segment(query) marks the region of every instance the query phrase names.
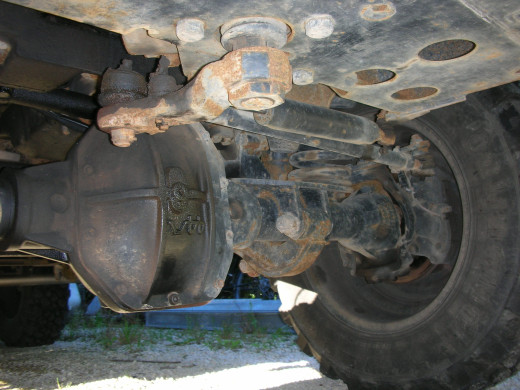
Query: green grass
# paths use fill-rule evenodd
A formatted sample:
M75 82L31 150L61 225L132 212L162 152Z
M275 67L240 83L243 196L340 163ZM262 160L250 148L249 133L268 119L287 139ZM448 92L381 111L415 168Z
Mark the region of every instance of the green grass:
M57 388L61 390L62 389L71 387L72 383L70 382L69 382L65 385L63 385L60 383L58 378L56 378Z
M130 352L138 352L159 343L163 343L170 346L179 346L196 344L204 345L213 350L223 349L234 350L245 348L260 351L275 349L282 343L293 341L295 336L286 328L281 328L273 333L267 333L265 328L260 327L253 313L244 316L239 324L225 323L220 329L212 331L204 330L197 322L195 318L188 318L188 329L182 330L147 328L139 317L119 315L106 310L101 312L94 316L85 316L78 314L74 314L69 318L69 322L62 334L61 340L66 341L80 340L94 343L107 350L122 348Z

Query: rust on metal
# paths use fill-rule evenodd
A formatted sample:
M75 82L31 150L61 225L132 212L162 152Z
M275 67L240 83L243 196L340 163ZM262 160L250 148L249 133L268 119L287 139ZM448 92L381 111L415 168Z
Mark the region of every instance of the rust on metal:
M447 40L434 43L427 46L418 53L418 55L421 59L429 61L445 61L465 56L474 50L476 46L474 42L468 40L458 39ZM497 53L496 56L500 56L501 53ZM492 56L488 59L497 58Z
M373 85L378 84L392 80L396 75L394 72L386 69L368 69L356 72L357 80L357 85Z
M415 267L412 266L410 272L407 274L402 276L398 276L396 280L391 283L399 284L408 283L414 281L423 277L431 273L434 269L439 267L434 265L426 258L419 266Z
M387 130L383 131L384 130L380 129L380 136L378 141L380 144L389 146L395 144L396 138L395 134L392 132Z
M250 47L232 52L227 55L239 56L240 70L240 78L228 87L229 99L230 103L237 108L254 111L268 109L282 104L286 93L291 90L292 84L292 72L288 57L283 51L267 47ZM259 58L258 62L254 64L249 63L249 58ZM261 68L266 65L265 69Z
M422 86L420 87L408 88L400 90L392 94L391 97L398 100L415 100L424 98L432 96L438 92L437 88L431 87Z
M289 162L289 155L287 154L286 156L278 154L274 157L272 153L263 153L261 157L262 163L272 179L277 180L288 180L288 175L293 169Z
M374 3L366 4L361 8L360 12L360 16L364 19L368 21L374 21L374 22L386 20L390 18L396 13L396 9L392 2L388 1L383 2L385 3Z
M321 84L313 84L311 85L293 85L293 86L290 92L286 94L286 98L308 104L315 105L323 107L330 107L331 101L337 94L329 87L325 85Z
M248 154L252 155L256 155L260 156L263 152L265 152L269 150L269 145L267 139L264 137L254 137L255 141L249 141L245 143L244 142L243 148Z
M267 47L243 48L229 53L220 60L205 66L193 80L183 88L160 97L149 96L145 98L102 108L98 114L98 126L102 131L109 132L118 129L126 128L138 133L155 134L175 125L194 123L215 118L232 105L239 106L245 103L247 109L257 110L266 108L262 104L272 101L271 105L281 104L285 95L291 88L291 69L287 54L280 50ZM251 71L246 66L251 59L259 58L265 60L259 64L249 64L253 68L265 64L265 69L259 71L263 77L251 77Z
M270 277L280 277L297 275L303 272L307 269L314 263L324 247L329 242L318 243L314 241L307 240L305 241L290 241L282 243L262 242L257 242L254 246L242 250L239 254L243 257L247 257L249 266L255 273ZM283 264L272 260L276 258L284 259Z

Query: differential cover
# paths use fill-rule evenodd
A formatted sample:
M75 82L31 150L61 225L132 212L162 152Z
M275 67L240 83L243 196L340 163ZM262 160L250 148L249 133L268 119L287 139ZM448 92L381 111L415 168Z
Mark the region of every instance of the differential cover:
M114 148L108 141L106 136L98 131L90 131L73 155L76 170L75 183L77 206L77 242L70 257L73 267L85 282L107 305L116 310L135 310L201 304L215 298L223 285L232 257L230 230L229 210L225 182L224 165L214 146L201 125L179 126L166 133L153 136L142 136L137 143L128 148Z
M89 130L65 162L43 165L2 173L2 230L1 245L12 250L37 243L66 252L74 269L82 281L111 309L124 312L203 304L216 297L222 288L232 257L232 238L224 165L219 153L200 124L185 126L178 126L155 136L142 135L135 144L127 148L119 148L110 144L107 135L95 129Z

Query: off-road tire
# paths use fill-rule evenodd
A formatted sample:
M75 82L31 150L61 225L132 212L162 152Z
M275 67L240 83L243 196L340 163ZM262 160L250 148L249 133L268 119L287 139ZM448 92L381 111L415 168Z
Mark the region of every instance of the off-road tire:
M520 360L519 195L517 166L504 137L504 116L494 110L486 94L467 97L469 101L435 111L408 124L420 130L446 154L458 186L463 212L460 250L448 281L436 298L421 312L385 325L361 322L357 316L340 311L339 304L353 299L334 283L342 271L338 248L332 244L326 247L314 265L303 274L275 282L283 303L284 317L296 330L301 349L315 356L320 363L322 372L330 377L343 379L351 389L481 389L502 381L520 369ZM360 304L357 310L361 312L365 309ZM519 123L517 118L507 123Z
M26 347L52 344L58 339L64 326L68 310L69 287L65 284L59 285L12 287L5 287L0 289L0 338L7 346L20 347Z

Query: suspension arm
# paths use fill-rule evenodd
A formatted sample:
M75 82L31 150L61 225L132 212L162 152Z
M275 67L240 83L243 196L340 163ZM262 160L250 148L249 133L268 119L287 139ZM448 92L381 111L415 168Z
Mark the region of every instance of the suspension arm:
M393 171L403 171L420 169L422 163L413 157L412 152L400 149L393 149L376 145L361 145L349 143L342 139L330 139L324 138L317 132L313 133L309 132L305 133L282 130L278 130L259 124L254 118L251 112L237 110L230 108L217 118L207 121L210 123L230 127L257 134L289 141L339 153L389 166Z

